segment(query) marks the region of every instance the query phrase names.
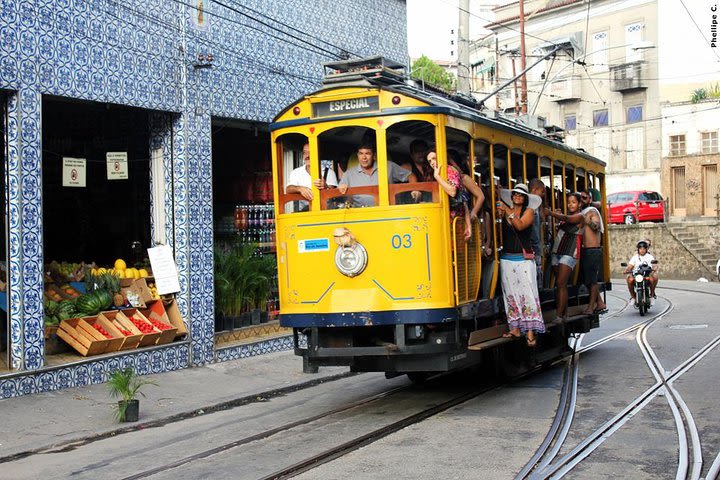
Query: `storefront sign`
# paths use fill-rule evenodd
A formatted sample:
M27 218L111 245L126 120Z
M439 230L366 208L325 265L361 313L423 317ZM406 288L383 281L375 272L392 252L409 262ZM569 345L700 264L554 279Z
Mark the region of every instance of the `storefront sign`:
M106 152L107 174L107 180L124 180L128 179L128 167L127 152Z
M313 117L323 117L347 114L363 113L368 112L374 112L379 110L379 97L378 96L368 97L320 102L313 104Z
M80 158L63 157L62 187L86 187L86 159Z
M178 292L180 289L177 267L174 260L172 249L168 246L164 245L159 246L147 249L150 262L155 281L157 292L160 295Z

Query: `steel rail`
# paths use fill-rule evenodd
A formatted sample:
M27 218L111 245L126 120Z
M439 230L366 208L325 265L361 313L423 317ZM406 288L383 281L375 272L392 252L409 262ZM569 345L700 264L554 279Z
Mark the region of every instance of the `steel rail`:
M563 444L573 418L577 395L578 361L578 354L574 353L566 362L564 373L564 380L556 415L550 428L542 443L533 456L516 476L515 480L525 479L539 465L543 465L545 461L549 462L556 456L559 449ZM576 339L572 349L576 352L578 346L582 340L582 336Z
M266 438L302 425L333 415L347 411L382 399L404 390L412 389L415 385L405 385L407 386L398 387L349 404L314 415L252 435L215 447L161 466L148 470L124 478L121 480L134 480L143 478L202 459L245 444Z
M587 457L608 438L659 394L667 392L666 385L674 381L692 368L703 358L717 347L720 343L720 335L702 347L692 356L665 377L665 383L657 383L648 389L634 400L618 414L599 428L558 461L541 472L545 478L560 478L570 471L576 465Z

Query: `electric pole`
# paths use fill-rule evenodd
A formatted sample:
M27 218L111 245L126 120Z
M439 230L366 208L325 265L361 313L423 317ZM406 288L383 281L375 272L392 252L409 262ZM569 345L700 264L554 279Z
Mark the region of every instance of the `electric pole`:
M458 64L457 73L458 77L457 84L457 92L463 94L470 95L470 76L469 43L469 0L460 0L459 5L458 43Z
M521 70L525 71L526 67L525 35L524 29L525 25L524 10L524 0L519 0L519 19L520 41ZM521 77L521 97L520 101L521 105L521 114L527 114L527 82L526 75L524 72Z

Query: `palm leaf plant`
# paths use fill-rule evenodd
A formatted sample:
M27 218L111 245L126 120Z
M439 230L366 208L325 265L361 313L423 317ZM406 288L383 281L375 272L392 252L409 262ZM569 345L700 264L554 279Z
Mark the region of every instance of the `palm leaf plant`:
M116 407L116 417L118 421L125 422L128 405L133 401L135 401L138 394L145 396L140 390L144 385L158 385L154 381L141 378L132 367L127 367L110 373L107 384L111 398L121 398Z

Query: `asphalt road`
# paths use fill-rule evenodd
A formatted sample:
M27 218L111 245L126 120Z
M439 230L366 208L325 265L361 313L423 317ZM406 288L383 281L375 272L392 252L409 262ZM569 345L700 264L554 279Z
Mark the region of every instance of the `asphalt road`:
M1 465L1 478L131 478L138 476L161 479L206 478L256 479L409 414L437 404L487 381L475 373L413 387L405 377L388 380L381 374L364 374L339 379L270 399L153 428L119 435L60 452L34 455ZM549 431L559 405L564 365L560 364L518 382L493 389L459 405L299 475L299 479L376 479L380 478L447 479L512 478L525 466ZM720 452L720 416L717 412L720 389L716 373L720 364L720 347L713 347L693 366L671 383L690 413L679 429L669 396L660 391L568 472L566 478L675 478L683 449L683 433L691 446L692 431L697 430L700 452L685 448L689 462L687 478L703 476ZM649 368L636 328L579 354L576 401L569 430L555 459L562 458L659 381ZM603 318L600 327L581 338L585 346L665 312L647 327L646 340L666 377L720 335L720 288L712 285L702 287L715 295L658 289L659 298L647 318L626 305L626 294L620 287L607 299L612 312ZM386 396L324 418L312 417L396 388ZM295 421L297 426L263 438L260 433ZM703 464L695 462L700 453Z

